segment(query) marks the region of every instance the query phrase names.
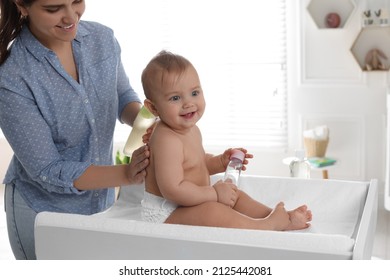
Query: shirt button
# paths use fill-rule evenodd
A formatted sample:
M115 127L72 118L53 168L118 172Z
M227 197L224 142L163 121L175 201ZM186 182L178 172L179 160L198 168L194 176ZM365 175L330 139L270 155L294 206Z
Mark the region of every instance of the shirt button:
M40 178L44 181L48 180L47 179L47 177L45 176L43 176Z
M98 195L100 194L96 192L94 195L96 197L100 196Z
M86 99L85 98L84 103L88 104L86 103L89 103L89 101L90 100Z
M95 123L95 119L90 120L93 122L91 123Z
M99 156L98 158L97 156L95 159L96 162L99 162L100 160Z

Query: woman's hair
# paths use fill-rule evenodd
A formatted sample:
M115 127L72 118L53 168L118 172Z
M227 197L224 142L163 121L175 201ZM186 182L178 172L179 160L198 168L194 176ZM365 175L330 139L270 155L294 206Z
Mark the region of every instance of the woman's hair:
M35 0L0 0L0 65L4 63L7 58L9 54L9 49L10 44L19 34L26 19L21 14L18 8L15 3L17 1L19 5L26 7L30 6Z
M150 100L153 90L160 87L164 82L164 78L165 74L175 73L179 75L183 73L188 67L192 65L189 60L181 56L164 50L159 53L151 60L143 71L141 78L145 96ZM160 78L160 80L156 79Z

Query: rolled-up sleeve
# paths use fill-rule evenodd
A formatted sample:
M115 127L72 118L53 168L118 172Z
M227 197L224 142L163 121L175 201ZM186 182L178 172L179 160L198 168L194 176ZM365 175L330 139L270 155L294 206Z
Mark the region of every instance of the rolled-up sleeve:
M117 71L118 74L117 79L118 104L118 118L121 122L121 115L123 110L127 104L133 102L137 102L141 103L141 101L138 95L134 90L131 85L129 81L129 79L125 71L121 60L119 60ZM120 52L120 47L116 40L115 39L116 44L116 48L118 52L118 57L120 58L121 57Z

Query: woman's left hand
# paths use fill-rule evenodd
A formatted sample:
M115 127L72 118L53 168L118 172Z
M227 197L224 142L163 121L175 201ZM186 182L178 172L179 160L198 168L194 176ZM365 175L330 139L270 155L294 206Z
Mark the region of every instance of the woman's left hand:
M128 165L126 175L127 173L127 177L130 182L130 184L138 184L143 182L145 178L146 174L146 168L149 164L149 160L150 154L148 145L145 145L141 147L134 151L131 157L131 161Z

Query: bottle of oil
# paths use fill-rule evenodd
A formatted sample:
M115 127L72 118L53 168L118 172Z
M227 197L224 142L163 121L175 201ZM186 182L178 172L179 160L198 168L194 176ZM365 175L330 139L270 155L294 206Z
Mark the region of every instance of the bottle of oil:
M232 154L231 155L229 164L227 166L224 177L224 181L228 180L234 184L238 187L239 185L240 174L241 172L245 155L241 150L233 150Z
M130 157L134 151L140 147L145 144L142 141L142 137L146 132L147 129L155 122L156 118L145 106L143 106L137 115L135 120L131 131L124 148L124 154Z

